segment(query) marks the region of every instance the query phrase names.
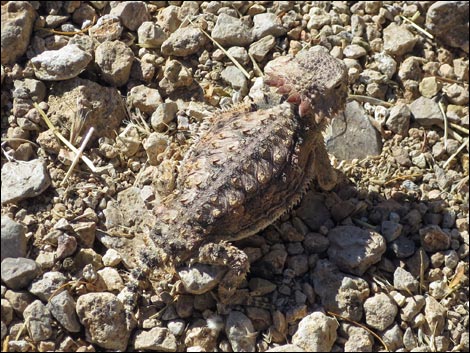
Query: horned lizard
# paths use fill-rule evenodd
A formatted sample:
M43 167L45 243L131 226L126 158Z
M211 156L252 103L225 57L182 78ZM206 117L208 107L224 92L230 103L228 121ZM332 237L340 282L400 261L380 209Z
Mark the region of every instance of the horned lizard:
M223 265L229 267L219 286L219 298L222 303L227 303L250 267L245 253L228 243L254 234L266 227L290 209L298 202L314 177L323 189L331 189L335 183L334 174L325 149L322 133L329 119L344 108L347 95L347 76L344 64L319 48L313 48L308 51L300 52L295 58L284 56L273 60L267 67L265 84L276 89L278 93L268 93L262 101L242 105L212 116L199 133L198 138L180 164L175 191L163 200L155 210L156 225L150 233L151 244L163 250L173 264L179 264L191 259L203 263Z

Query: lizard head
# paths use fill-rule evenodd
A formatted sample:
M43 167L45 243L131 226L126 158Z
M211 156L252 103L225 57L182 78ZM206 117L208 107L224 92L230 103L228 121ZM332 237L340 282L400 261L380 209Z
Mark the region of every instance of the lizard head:
M301 117L313 118L316 125L324 125L335 115L344 109L346 101L348 80L346 67L343 62L333 57L322 47L314 47L309 50L302 50L295 58L283 56L275 59L266 66L265 71L267 78L264 83L271 86L277 87L277 92L287 96L288 102L298 105L298 112Z

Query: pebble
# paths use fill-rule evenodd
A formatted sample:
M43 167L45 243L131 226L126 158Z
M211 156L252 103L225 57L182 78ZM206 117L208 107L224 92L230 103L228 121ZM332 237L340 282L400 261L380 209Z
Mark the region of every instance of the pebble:
M330 217L330 213L324 202L324 197L322 194L309 191L303 198L298 209L296 211L296 215L304 221L310 229L314 231L318 231L322 225L324 225Z
M150 20L150 15L148 11L147 6L144 1L127 1L116 4L116 6L111 9L110 14L114 16L119 17L122 23L125 27L131 31L136 31L143 22Z
M426 97L427 98L431 98L437 95L440 91L442 87L442 85L440 81L435 78L437 77L426 77L421 80L421 81L419 85L419 90L422 96Z
M381 234L383 235L387 242L391 242L396 239L401 235L403 227L401 224L393 221L388 221L386 220L382 222L381 227Z
M163 352L177 352L177 341L175 335L170 332L169 329L160 327L155 327L148 331L139 331L135 334L134 345L134 349L139 350L149 350Z
M397 70L397 63L393 58L393 57L384 52L374 54L373 58L376 61L378 70L382 73L386 75L390 80L396 72Z
M454 1L450 2L441 1L432 4L426 13L426 28L445 44L453 47L460 48L469 54L468 24L469 22L468 16L469 8L469 3L466 1Z
M245 46L251 44L253 41L254 37L251 29L243 23L240 19L221 13L218 17L215 25L213 29L211 34L214 40L223 46L229 47L232 46Z
M106 41L97 46L95 53L95 62L104 81L113 86L118 87L122 86L127 83L130 75L132 64L134 60L134 55L131 49L122 42L120 41Z
M31 4L26 1L17 1L13 2L9 2L4 5L2 3L1 20L1 64L3 65L16 63L14 62L26 52L28 46L36 17L36 14Z
M104 266L113 267L117 266L121 261L122 259L121 255L115 250L113 249L108 249L102 258L103 264Z
M270 279L275 275L279 275L283 273L285 263L288 255L286 250L282 249L272 249L266 254L258 261L253 264L250 271L252 272L254 276L258 276L263 278Z
M238 311L232 310L229 314L226 320L225 328L225 332L233 351L238 352L244 351L245 352L255 351L256 338L256 334L252 323L250 319L243 313Z
M398 308L396 304L387 294L383 293L378 293L373 296L366 299L363 305L366 323L373 328L382 331L384 330L394 323L396 316L398 312Z
M96 272L98 276L96 286L103 285L104 289L110 292L118 292L122 290L124 286L123 281L117 269L110 267L105 267Z
M190 27L184 27L178 29L173 33L171 34L169 38L164 41L161 46L162 53L169 56L170 55L174 56L185 57L193 54L197 52L206 44L207 38L198 28Z
M247 78L245 76L240 70L240 69L235 66L227 66L221 73L221 78L228 83L229 83L234 90L241 91L243 94L247 92L248 82Z
M253 16L253 30L254 39L258 40L264 38L268 36L278 37L287 34L287 29L283 27L281 19L275 14L270 12L262 13Z
M170 146L170 142L166 134L156 132L152 132L143 142L143 146L147 154L149 164L154 166L160 164L163 158L165 150Z
M398 290L402 290L408 293L416 293L419 287L419 283L413 275L409 272L400 267L397 267L394 273L393 278L393 284L394 288Z
M418 314L424 306L425 304L425 300L424 296L420 295L414 295L416 296L406 298L405 301L406 304L404 306L401 310L400 315L401 319L405 322L412 323L413 320Z
M443 90L450 103L457 105L468 105L469 99L469 94L468 89L467 89L460 84L455 83L451 85L446 87L445 86Z
M419 231L421 242L421 244L426 251L430 252L434 252L443 250L447 250L450 246L451 242L450 236L446 233L437 225L429 225L420 229Z
M301 348L294 344L287 344L283 345L280 345L266 350L266 352L306 352L305 350Z
M34 342L38 342L43 341L48 339L52 336L53 332L52 325L52 317L49 310L47 308L40 300L36 300L26 307L23 314L28 332L30 337Z
M158 105L162 103L162 99L160 94L158 90L153 88L146 87L145 85L139 85L132 88L129 93L128 100L134 107L139 109L143 113L151 114L157 109Z
M92 26L89 30L89 34L91 38L96 39L98 42L102 43L106 41L114 41L119 39L122 33L123 29L120 19L116 16L108 14L106 14L99 18L96 24Z
M327 237L319 233L316 233L310 232L305 235L305 239L302 243L304 248L307 253L318 254L323 252L327 250L329 246L329 241Z
M382 143L380 135L367 118L364 109L355 101L347 103L344 113L344 118L334 118L331 123L331 129L327 130L326 144L328 152L332 154L340 160L350 160L355 158L362 159L368 156L380 155L382 147Z
M67 281L67 278L60 272L55 271L51 271L45 273L37 279L31 283L29 287L29 291L43 301L47 302L53 293Z
M80 322L85 328L85 333L88 341L106 349L124 351L128 344L133 324L126 316L126 312L123 305L113 293L89 293L81 296L77 299L76 309Z
M74 44L69 44L57 50L53 50L45 51L31 59L31 63L34 69L35 75L38 79L49 81L56 81L67 80L76 77L85 69L92 59L91 55L79 46Z
M359 327L350 326L347 330L349 336L347 341L346 341L344 346L344 350L350 352L364 352L373 351L372 349L373 341L371 335L365 330Z
M268 35L263 37L259 40L251 44L248 53L253 56L253 57L257 62L261 62L264 59L271 49L275 47L276 43L275 37L272 35Z
M397 103L390 109L388 117L385 124L386 128L395 133L407 137L410 123L411 112L408 105L401 103Z
M427 296L425 300L425 307L424 311L425 317L431 331L438 335L442 334L444 328L446 315L447 315L447 309L441 304L432 296Z
M358 227L352 226L339 226L329 230L328 237L330 242L330 246L328 250L328 256L340 269L346 272L361 276L365 273L370 266L379 262L386 249L386 245L385 240L381 234L368 230L364 230Z
M247 51L244 47L237 46L233 46L229 48L228 48L227 52L241 64L246 65L250 62L250 58Z
M399 325L395 324L390 328L383 332L382 337L383 341L385 342L387 346L390 351L396 352L398 349L403 347L403 334L402 330Z
M139 27L137 31L139 44L146 46L150 46L152 48L160 48L163 43L168 39L168 35L164 31L158 24L150 21L147 21L142 23Z
M182 282L185 289L188 293L197 294L202 294L211 290L215 287L222 278L226 270L226 268L222 266L211 266L204 264L196 264L190 267L184 267L178 270L178 275Z
M262 278L254 277L249 280L248 285L250 289L250 295L253 296L264 296L272 292L277 288L276 284L272 283L272 282Z
M392 250L396 257L400 259L409 257L410 256L414 254L416 247L414 241L409 238L404 236L400 236L389 244L389 249Z
M346 58L357 59L362 57L366 55L367 54L367 50L363 47L357 44L351 44L347 46L343 49L343 53Z
M419 97L410 104L409 107L414 119L418 124L422 126L427 127L434 125L439 125L443 124L443 119L442 114L437 103L430 99L425 97Z
M72 332L78 332L82 329L75 311L76 302L67 290L65 290L52 297L47 304L47 307L53 316L67 331Z
M322 304L326 310L334 312L351 320L360 321L362 317L362 304L369 295L369 287L366 281L361 278L348 275L339 271L335 265L327 260L319 260L313 272L312 279L315 291L321 299ZM330 293L336 293L334 296Z
M411 51L416 43L418 38L414 35L403 25L398 25L392 21L383 31L384 50L388 53L393 55L400 56L405 54Z
M13 258L6 257L1 263L1 278L2 280L8 288L16 290L24 288L28 286L31 282L39 273L39 268L37 263L33 260L21 257Z
M22 161L16 162L7 162L2 166L1 173L1 178L2 182L1 189L1 203L15 203L25 199L37 196L44 192L50 185L51 181L44 161L39 159L35 159L27 162Z
M10 303L7 299L3 299L2 297L1 302L1 321L8 325L10 324L13 318L13 309Z
M27 228L20 223L16 222L12 219L6 215L1 215L1 261L8 257L12 258L25 257L27 252L27 247L28 239L26 235Z
M7 290L5 293L5 298L11 305L16 314L21 317L23 315L24 309L36 299L33 295L26 291L19 291Z
M77 241L75 237L66 234L62 234L58 237L57 241L58 241L57 245L56 256L57 259L63 259L70 256L76 251L77 245Z
M303 318L298 325L298 329L292 338L292 343L308 352L330 352L337 337L337 333L336 331L339 326L338 321L334 318L327 316L320 312L314 312Z

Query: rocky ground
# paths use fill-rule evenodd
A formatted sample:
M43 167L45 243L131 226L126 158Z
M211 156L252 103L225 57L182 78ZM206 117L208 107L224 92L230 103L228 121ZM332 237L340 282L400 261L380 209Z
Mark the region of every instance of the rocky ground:
M1 204L1 334L3 351L364 351L469 351L468 235L469 3L464 1L430 2L361 1L357 2L185 1L118 2L98 1L2 1L1 18L1 127L2 131ZM212 112L255 95L264 66L277 55L294 54L311 45L322 45L349 67L350 101L343 116L334 120L324 137L340 180L331 192L321 192L314 184L297 207L261 233L236 244L249 255L252 271L239 291L240 302L226 308L217 303L215 291L222 269L198 264L178 269L161 281L150 281L133 303L124 302L131 276L127 256L107 247L146 229L153 207L174 188L176 168L201 122ZM70 146L84 153L79 162Z

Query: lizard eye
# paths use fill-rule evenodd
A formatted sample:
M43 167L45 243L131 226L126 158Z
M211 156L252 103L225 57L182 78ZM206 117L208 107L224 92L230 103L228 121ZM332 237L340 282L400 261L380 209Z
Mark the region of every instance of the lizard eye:
M336 90L340 89L342 85L342 82L338 82L333 88Z

